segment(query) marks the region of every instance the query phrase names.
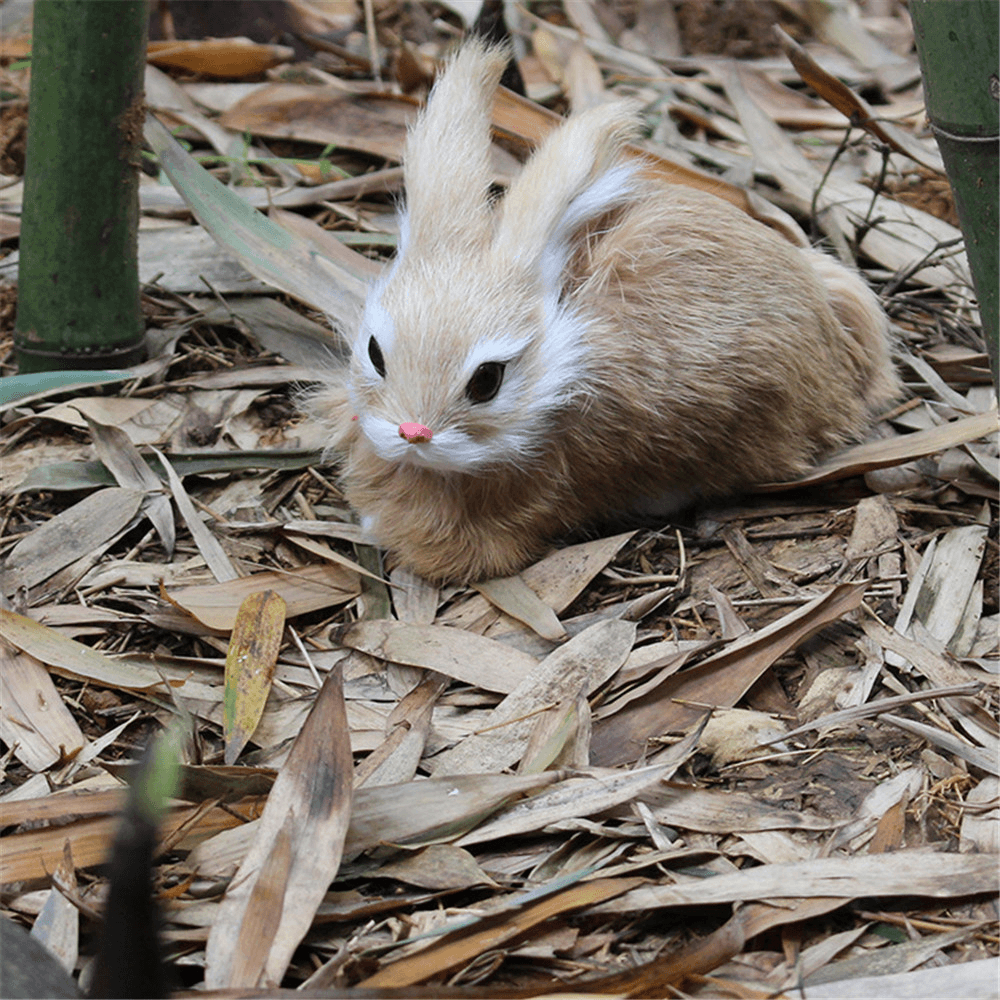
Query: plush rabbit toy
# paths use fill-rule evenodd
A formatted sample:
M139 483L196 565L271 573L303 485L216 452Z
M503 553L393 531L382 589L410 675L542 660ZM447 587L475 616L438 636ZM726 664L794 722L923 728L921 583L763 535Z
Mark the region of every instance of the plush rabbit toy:
M370 292L347 370L330 372L312 407L331 425L332 448L343 454L344 492L373 539L428 579L467 581L516 573L561 535L584 526L663 516L694 500L724 495L756 483L786 479L804 471L817 456L864 433L871 415L897 395L885 314L860 277L825 255L795 246L714 195L663 182L622 149L638 128L635 113L621 103L603 105L571 117L543 142L499 201L490 200L490 109L507 52L472 41L452 58L408 138L404 160L407 197L397 258Z

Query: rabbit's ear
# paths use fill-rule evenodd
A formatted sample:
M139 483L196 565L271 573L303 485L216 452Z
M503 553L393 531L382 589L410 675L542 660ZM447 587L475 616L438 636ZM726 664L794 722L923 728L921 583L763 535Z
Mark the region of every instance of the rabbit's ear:
M410 245L426 250L483 241L489 232L490 124L494 94L510 53L504 46L489 46L477 39L469 39L449 61L434 86L426 106L409 133L404 152L404 177L408 203L401 224L400 253Z
M569 119L547 137L509 188L500 208L494 247L504 257L538 269L545 290L557 292L563 270L572 251L571 237L583 224L626 202L635 192L634 178L642 163L637 159L621 159L622 146L638 132L638 116L632 106L622 101L598 106Z

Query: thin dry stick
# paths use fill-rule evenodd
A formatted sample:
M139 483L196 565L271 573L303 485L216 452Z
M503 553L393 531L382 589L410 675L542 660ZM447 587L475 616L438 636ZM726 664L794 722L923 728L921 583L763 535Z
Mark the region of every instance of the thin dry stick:
M382 84L374 11L373 0L364 0L364 9L366 30L371 68L376 83Z

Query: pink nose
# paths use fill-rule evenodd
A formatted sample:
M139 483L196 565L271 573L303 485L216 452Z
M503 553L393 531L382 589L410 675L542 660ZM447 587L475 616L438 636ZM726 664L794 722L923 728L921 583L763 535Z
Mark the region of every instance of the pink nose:
M419 423L406 422L400 424L398 430L399 436L411 443L421 443L428 442L432 439L433 433L430 429Z

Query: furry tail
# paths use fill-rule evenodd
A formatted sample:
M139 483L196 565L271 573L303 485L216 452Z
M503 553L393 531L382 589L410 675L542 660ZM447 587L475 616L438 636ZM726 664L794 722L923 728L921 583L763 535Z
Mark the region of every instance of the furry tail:
M818 251L808 251L811 262L825 288L832 311L845 330L849 333L857 348L854 352L859 379L859 389L869 411L874 413L885 408L901 395L901 384L893 366L892 355L892 338L889 321L877 297L858 273L849 269L828 254Z

